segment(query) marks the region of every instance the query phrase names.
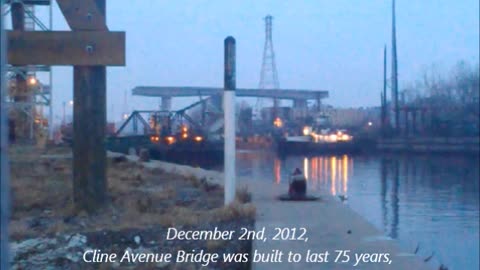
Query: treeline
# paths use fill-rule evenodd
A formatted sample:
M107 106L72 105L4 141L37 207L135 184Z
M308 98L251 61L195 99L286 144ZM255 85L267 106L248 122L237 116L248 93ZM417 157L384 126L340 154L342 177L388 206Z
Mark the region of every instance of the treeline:
M416 81L407 85L400 94L400 99L405 106L416 107L426 111L427 119L422 127L425 133L431 135L454 136L479 136L480 81L479 70L479 64L471 64L464 61L460 61L446 73L441 73L434 67L425 70L420 78Z

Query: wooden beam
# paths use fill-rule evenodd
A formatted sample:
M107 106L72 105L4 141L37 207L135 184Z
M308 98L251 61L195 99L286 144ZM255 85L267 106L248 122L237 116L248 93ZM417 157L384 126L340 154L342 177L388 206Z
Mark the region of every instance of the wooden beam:
M22 0L22 3L26 5L50 5L51 0ZM15 2L15 0L6 0L5 3L6 4L11 4Z
M91 212L98 211L100 207L105 204L107 197L107 178L105 137L106 119L106 66L87 66L75 65L73 69L74 88L73 90L74 94L73 155L73 188L74 202L77 209L82 209ZM106 0L94 0L102 17L102 23L105 24ZM122 53L123 61L124 62L125 53L124 36L122 42L114 45L123 47ZM91 0L87 1L81 1L82 4L86 3L90 5ZM77 32L76 26L71 29Z
M8 43L8 63L14 65L72 65L93 66L97 65L114 66L125 66L125 32L105 32L85 31L81 32L59 31L46 32L36 31L8 31L7 35Z
M108 28L105 22L105 17L100 10L98 5L92 0L57 0L58 5L71 29L76 31L79 30L89 30L104 31L108 31Z
M83 67L75 66L73 69L74 81L73 88L74 101L73 142L73 187L74 201L76 208L94 212L105 202L107 189L106 178L106 157L105 138L106 116L106 67L102 66L90 67Z

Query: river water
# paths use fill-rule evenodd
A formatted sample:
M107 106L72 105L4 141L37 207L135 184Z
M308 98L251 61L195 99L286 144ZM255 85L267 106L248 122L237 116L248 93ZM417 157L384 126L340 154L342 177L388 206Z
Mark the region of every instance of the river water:
M429 263L433 265L443 264L454 270L479 270L479 174L478 157L454 156L366 155L351 156L346 155L292 156L280 159L275 153L256 151L237 151L237 173L242 176L250 177L259 181L269 181L274 185L278 184L285 185L291 172L298 167L308 176L308 189L312 191L327 192L335 196L347 195L346 204L365 218L388 236L399 240L406 250L413 252L418 248L418 254L424 258L434 255Z

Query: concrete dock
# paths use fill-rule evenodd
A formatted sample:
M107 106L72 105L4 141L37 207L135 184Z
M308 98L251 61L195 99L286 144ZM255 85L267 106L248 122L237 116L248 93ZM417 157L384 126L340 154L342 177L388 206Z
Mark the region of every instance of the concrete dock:
M376 269L402 270L407 269L413 270L432 269L423 259L413 254L414 250L410 251L402 250L396 240L390 239L359 215L331 195L327 194L315 194L321 197L321 201L299 202L288 202L276 200L275 196L287 192L287 184L278 184L258 181L254 182L248 181L249 189L252 193L257 210L256 229L266 228L270 238L265 241L254 240L253 250L264 253L272 253L272 250L279 250L283 252L283 263L253 263L253 269L257 270L264 269ZM305 227L307 232L308 241L274 241L270 239L275 233L275 227L286 228L296 228ZM356 261L355 254L362 254L389 253L390 264L383 262L362 262L355 266ZM321 253L329 251L328 262L306 262L306 255L309 249L311 253ZM334 263L338 253L334 250L349 250L349 263ZM302 259L298 262L287 262L289 251L302 254ZM337 261L346 260L346 257L340 256ZM381 258L377 254L370 258Z

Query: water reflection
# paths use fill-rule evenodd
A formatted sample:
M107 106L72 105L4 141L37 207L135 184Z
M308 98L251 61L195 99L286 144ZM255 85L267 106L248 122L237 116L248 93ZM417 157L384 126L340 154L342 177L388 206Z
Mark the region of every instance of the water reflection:
M383 227L385 234L393 238L398 238L399 211L399 198L398 194L399 186L399 160L390 160L385 158L381 158L380 163L380 185L381 203ZM390 205L388 204L388 200L387 198L389 190L388 184L391 184L390 196ZM407 178L404 182L408 182Z
M434 261L444 263L451 269L478 269L479 235L479 175L478 158L438 156L404 156L400 155L382 156L355 156L343 155L339 156L291 157L280 159L273 153L240 153L237 157L238 174L262 181L269 181L283 186L295 168L302 168L309 181L308 186L309 191L318 192L326 192L336 196L341 195L348 195L347 204L390 237L399 239L403 244L413 251L419 242L421 247L420 254L426 257L435 251Z
M278 185L280 183L281 179L281 160L277 158L275 158L274 161L274 167L275 177L275 181Z

